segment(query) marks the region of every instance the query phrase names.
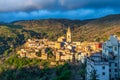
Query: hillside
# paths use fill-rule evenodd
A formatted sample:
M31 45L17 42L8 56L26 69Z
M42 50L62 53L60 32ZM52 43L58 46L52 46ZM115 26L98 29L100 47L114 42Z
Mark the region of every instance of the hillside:
M47 38L51 40L57 40L57 38L63 35L65 36L67 28L68 27L70 26L73 34L72 35L72 40L75 41L103 41L107 39L110 34L117 34L119 37L120 33L120 26L119 28L120 22L120 15L111 15L100 18L91 20L87 20L81 21L77 20L59 19L49 19L37 20L19 21L8 24L1 24L0 27L0 54L5 53L9 53L9 48L11 52L12 47L13 49L21 45L29 38Z
M99 40L97 41L102 40L103 40L103 41L109 38L107 37L111 35L111 34L115 34L119 36L120 34L120 15L108 15L110 16L106 16L95 20L90 21L86 24L76 29L78 30L75 31L75 35L79 35L79 39L81 36L84 42L84 40L89 40L87 39L92 40ZM85 37L82 37L83 36Z
M101 18L88 20L81 21L77 20L73 20L61 19L51 19L39 20L23 21L17 22L13 24L17 25L21 25L25 27L23 28L30 30L34 30L36 32L43 32L47 33L49 39L55 39L61 35L64 35L66 31L66 27L70 26L72 30L73 34L73 40L82 41L95 41L95 40L99 41L103 40L103 41L107 39L110 34L115 34L119 35L120 29L119 27L120 23L120 15L118 14L116 15L109 15Z
M23 28L27 30L31 30L37 32L37 33L41 33L41 32L47 35L48 36L44 37L52 40L56 40L59 36L67 34L66 33L67 27L70 26L73 31L75 29L73 28L79 27L85 24L86 23L88 22L83 22L78 20L74 20L60 19L45 19L43 20L35 20L25 21L15 22L12 24L17 25L23 26Z
M43 34L39 35L41 33L37 33L33 31L29 30L22 29L24 28L21 26L16 25L18 26L16 26L11 24L7 25L9 24L5 25L0 25L0 54L4 54L3 53L6 55L13 51L14 53L14 49L20 46L29 38L37 38L37 37L41 38L42 36L41 35ZM45 36L45 35L46 34L42 35Z

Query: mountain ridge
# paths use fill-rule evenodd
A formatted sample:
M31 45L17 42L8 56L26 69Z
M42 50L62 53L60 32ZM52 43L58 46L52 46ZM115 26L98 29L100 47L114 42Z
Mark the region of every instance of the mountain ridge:
M77 20L59 19L52 19L34 20L20 21L14 22L7 24L0 24L0 39L1 43L0 48L1 46L0 50L3 52L0 52L1 54L5 52L6 50L10 49L11 44L14 44L15 47L19 46L17 45L22 45L28 38L47 38L51 40L57 40L58 37L62 36L66 36L67 27L71 27L72 35L72 40L75 41L104 41L108 39L109 35L114 34L120 36L120 14L116 14L118 15L110 15L96 19L88 20L82 20L84 21ZM18 44L18 40L21 43L19 44ZM4 47L5 49L1 48Z

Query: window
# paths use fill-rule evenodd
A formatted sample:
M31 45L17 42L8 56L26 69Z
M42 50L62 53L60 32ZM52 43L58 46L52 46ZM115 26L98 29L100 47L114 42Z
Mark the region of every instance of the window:
M112 80L114 80L114 78L109 79Z
M109 69L109 72L111 72L111 69Z
M103 72L102 75L105 75L105 72Z
M111 74L109 74L109 75L111 79Z
M117 74L115 74L115 77L117 77Z
M103 66L102 69L105 69L105 66Z
M117 72L117 69L115 69L115 72Z
M109 63L110 68L111 67L111 63Z
M107 51L105 47L105 53Z
M115 63L115 66L117 66L117 63Z
M114 80L114 78L109 79L112 80Z
M117 51L117 47L114 47L114 50Z

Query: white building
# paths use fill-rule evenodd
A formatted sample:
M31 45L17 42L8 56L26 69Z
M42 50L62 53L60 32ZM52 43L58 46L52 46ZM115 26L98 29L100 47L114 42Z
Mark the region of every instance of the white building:
M92 74L96 75L96 78L99 80L109 80L109 65L108 61L100 57L102 56L99 54L94 54L94 55L88 58L87 59L87 68L86 66L87 71L86 80L92 80L93 78L92 79L93 75ZM95 70L96 74L94 72Z
M107 41L103 44L102 49L103 52L102 53L103 56L109 59L109 75L111 80L118 80L119 77L120 79L120 41L118 37L114 35L111 35L110 38L111 39Z
M87 73L86 77L87 75L87 80L91 79L90 78L90 70L91 72L94 68L96 70L99 77L99 80L119 80L120 78L120 40L117 36L113 35L111 35L109 40L103 43L102 48L102 52L101 56L99 56L97 59L96 56L95 58L93 54L93 56L88 58L87 60L87 64L86 71L87 69ZM100 59L102 60L101 62L98 58L102 58ZM104 65L104 70L102 70L103 68ZM107 60L109 61L104 61ZM105 76L102 75L104 74ZM97 61L98 60L100 61Z

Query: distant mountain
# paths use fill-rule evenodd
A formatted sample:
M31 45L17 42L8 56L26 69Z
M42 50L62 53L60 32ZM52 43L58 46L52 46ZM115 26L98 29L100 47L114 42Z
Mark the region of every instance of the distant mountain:
M22 21L14 22L15 25L21 25L25 27L36 27L34 28L39 27L48 27L57 28L60 27L58 28L62 27L60 28L64 27L73 26L77 25L75 26L80 26L84 24L82 23L86 24L85 23L79 20L75 20L61 19L44 19L40 20L36 20Z
M67 27L71 27L72 33L72 40L77 41L103 41L107 39L110 35L111 34L115 34L119 36L120 36L120 15L118 14L116 15L109 15L101 18L88 20L81 21L79 20L58 19L51 19L33 20L19 21L8 24L2 24L0 27L0 53L4 53L5 50L7 50L12 46L16 47L23 44L28 38L47 38L51 40L57 40L57 38L63 35L64 36L66 36L66 33Z
M98 39L97 40L99 39L102 40L106 40L108 37L109 36L112 34L115 34L119 36L120 34L120 15L119 14L117 15L111 15L100 18L93 20L90 21L84 25L83 25L80 27L75 31L77 33L74 35L78 35L80 36L78 37L83 36L82 38L86 38L83 40L89 40L87 39L91 40L96 39L94 40Z

